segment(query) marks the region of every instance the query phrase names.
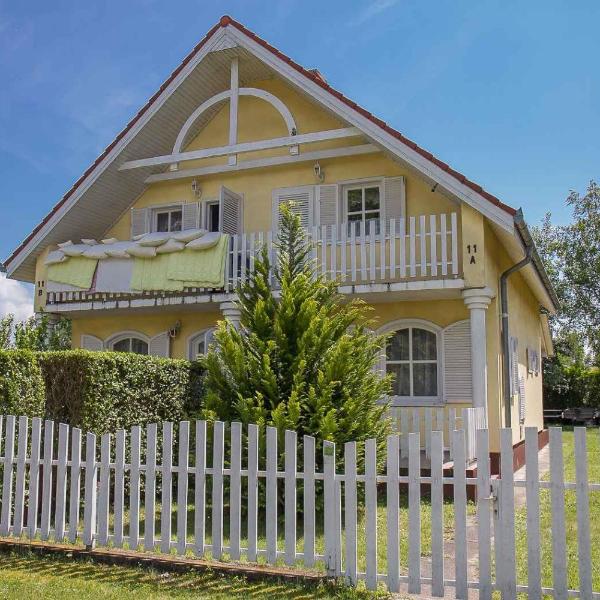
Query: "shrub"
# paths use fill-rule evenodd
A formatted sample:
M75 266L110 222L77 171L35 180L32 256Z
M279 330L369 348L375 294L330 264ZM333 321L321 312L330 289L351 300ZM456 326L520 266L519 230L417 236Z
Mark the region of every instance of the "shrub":
M201 363L113 352L91 352L82 350L39 353L39 361L45 383L46 417L98 434L113 432L121 428L129 429L132 425L166 421L178 422L197 412L202 392L202 370Z
M26 350L0 350L0 414L25 415L31 417L44 415L44 382L36 353Z

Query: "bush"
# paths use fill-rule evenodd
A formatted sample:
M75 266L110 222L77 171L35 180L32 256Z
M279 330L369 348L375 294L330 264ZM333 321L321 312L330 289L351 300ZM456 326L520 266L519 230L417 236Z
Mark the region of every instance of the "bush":
M44 415L44 381L36 353L23 350L0 350L0 414L25 415L31 417Z
M122 428L129 429L132 425L166 421L177 422L197 413L202 393L202 370L201 363L113 352L91 352L82 350L39 353L39 361L45 383L46 417L98 434L115 431Z

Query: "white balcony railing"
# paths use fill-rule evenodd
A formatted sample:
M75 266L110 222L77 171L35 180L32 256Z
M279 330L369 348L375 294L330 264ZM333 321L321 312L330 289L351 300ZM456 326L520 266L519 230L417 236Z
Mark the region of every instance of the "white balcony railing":
M376 221L348 223L310 228L308 234L313 243L313 255L318 271L328 279L337 280L342 284L354 285L382 282L395 282L417 279L457 277L459 272L457 222L456 213ZM226 282L231 290L239 283L244 281L252 270L258 252L266 244L272 264L276 259L276 249L272 232L264 233L260 232L232 236L227 264Z
M339 281L341 286L403 282L415 280L456 278L459 274L457 215L453 213L374 221L346 223L332 226L311 227L307 233L313 244L313 255L318 271L328 279ZM92 308L133 307L155 306L154 299L171 299L175 304L183 297L191 297L217 291L212 289L186 288L182 291L110 292L97 290L81 291L65 290L48 292L47 305L93 302ZM258 232L230 236L224 291L231 292L251 274L260 249L266 245L272 264L276 261L275 232ZM119 289L127 288L128 282L123 282Z

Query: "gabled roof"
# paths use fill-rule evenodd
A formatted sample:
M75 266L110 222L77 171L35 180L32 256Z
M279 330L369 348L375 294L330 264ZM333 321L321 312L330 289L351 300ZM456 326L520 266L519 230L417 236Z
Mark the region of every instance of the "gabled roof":
M73 223L77 212L103 209L103 213L112 210L112 221L126 209L143 190L143 181L134 181L131 174L118 173L123 188L121 193L107 199L101 194L108 186L100 178L116 177L115 159L139 158L141 143L136 143L138 138L145 137L145 149L160 154L165 151L158 132L162 133L169 123L160 114L183 85L203 85L208 88L207 77L198 75L194 82L192 76L211 50L231 47L223 41L227 35L249 56L253 57L310 95L317 101L360 129L366 136L396 157L415 168L445 189L475 207L507 230L513 231L515 210L424 149L329 85L316 69L310 70L304 68L231 17L224 15L187 56L143 107L10 256L5 262L9 275L15 278L32 281L35 273L35 256L50 244L66 240L70 216ZM88 233L99 236L111 225L103 221L98 211ZM183 99L191 95L182 93L179 98L180 112L191 112ZM219 89L218 77L209 83L213 89ZM99 234L92 231L93 226L99 229ZM88 195L87 206L82 204Z

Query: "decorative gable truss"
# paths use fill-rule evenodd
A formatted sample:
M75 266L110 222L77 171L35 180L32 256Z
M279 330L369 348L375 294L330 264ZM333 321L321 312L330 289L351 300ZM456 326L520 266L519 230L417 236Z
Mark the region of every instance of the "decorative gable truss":
M168 167L168 172L151 175L146 179L148 183L198 175L202 175L303 161L376 152L378 148L371 144L364 144L306 153L300 156L300 145L310 143L355 137L362 135L359 129L350 127L306 133L301 133L289 108L275 95L259 88L239 87L239 58L233 58L230 65L230 88L213 96L198 106L187 119L178 134L171 154L123 162L120 167L121 171L150 167L163 166ZM269 103L279 114L285 123L288 131L288 136L242 143L237 141L239 111L238 102L240 96L251 96ZM185 146L189 143L194 126L208 110L225 102L229 102L230 110L228 145L184 152ZM290 156L280 156L238 162L238 154L287 147ZM180 171L180 164L190 161L225 156L229 159L227 164Z

